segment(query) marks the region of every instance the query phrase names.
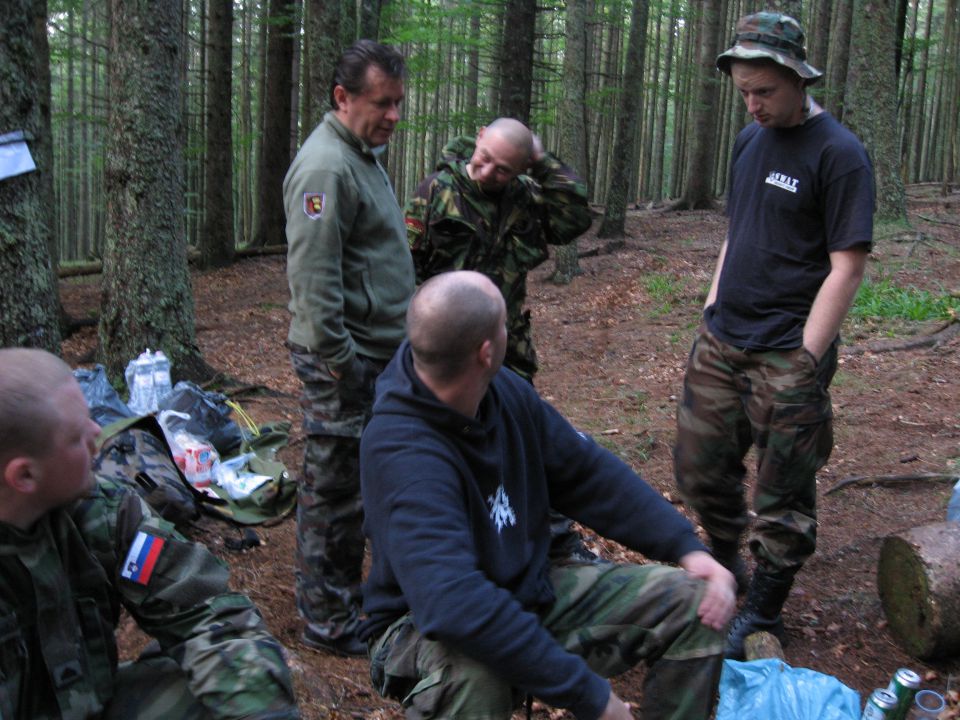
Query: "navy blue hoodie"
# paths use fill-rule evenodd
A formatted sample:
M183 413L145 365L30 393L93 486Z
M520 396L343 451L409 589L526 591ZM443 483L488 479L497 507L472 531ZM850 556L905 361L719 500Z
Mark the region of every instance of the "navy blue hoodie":
M414 373L409 343L404 342L378 381L373 416L361 440L361 476L366 535L372 540L372 567L364 590L365 636L377 634L410 610L417 628L428 639L440 641L496 670L506 682L555 706L569 709L579 718L599 718L608 700L610 686L579 657L564 650L541 624L537 613L547 610L554 599L548 564L550 506L652 559L673 562L691 551L704 549L687 520L621 461L575 429L526 382L506 369L494 377L475 418L468 418L438 400Z

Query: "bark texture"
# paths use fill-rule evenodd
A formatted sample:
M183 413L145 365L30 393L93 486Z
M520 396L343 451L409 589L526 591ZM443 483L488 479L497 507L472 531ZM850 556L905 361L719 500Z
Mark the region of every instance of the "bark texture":
M634 166L636 156L634 139L641 112L643 74L648 12L647 0L634 0L627 50L627 56L618 111L614 144L617 149L612 161L611 179L603 221L596 235L601 238L623 238L624 234L628 187L630 183L630 168Z
M585 31L586 9L586 0L568 0L566 7L566 39L563 72L565 78L564 93L561 103L561 127L559 139L559 155L584 177L589 177L587 162L587 142L584 113L586 35ZM575 240L569 244L557 247L554 253L555 267L551 280L559 284L569 284L575 276L582 273L578 260L578 242Z
M290 163L290 137L293 45L293 20L295 8L291 0L271 0L267 43L266 78L263 112L263 140L257 186L261 205L253 245L260 246L285 243L285 220L282 191L282 183Z
M897 84L894 64L895 44L895 18L896 0L857 0L854 14L844 120L862 140L873 163L877 192L877 220L906 222L906 200L901 172L897 128Z
M499 116L515 118L529 124L532 89L534 44L536 9L536 0L507 0L504 16L504 25L502 45L500 49L501 65Z
M112 12L109 76L111 99L105 179L108 218L105 241L102 311L99 332L103 360L111 377L120 378L127 362L148 347L163 350L170 358L174 379L206 380L210 374L195 344L194 306L188 269L184 220L184 176L182 110L180 77L182 4L177 0L154 0L142 3L111 0Z
M44 138L42 83L37 77L38 55L34 29L35 25L34 2L30 0L12 0L4 5L4 15L0 28L0 134L21 130L30 138L27 143L38 169L0 181L0 342L4 346L38 347L59 353L61 335L58 316L57 287L48 249L51 219L48 199L43 196L51 187L44 176L51 168L45 165L44 145L49 147L50 137Z
M232 0L209 0L209 74L207 88L207 122L206 135L207 153L205 191L206 198L204 230L200 239L201 265L205 267L216 267L229 265L233 261L235 245L233 221L233 189L232 110L231 99L232 77L232 36L233 14Z

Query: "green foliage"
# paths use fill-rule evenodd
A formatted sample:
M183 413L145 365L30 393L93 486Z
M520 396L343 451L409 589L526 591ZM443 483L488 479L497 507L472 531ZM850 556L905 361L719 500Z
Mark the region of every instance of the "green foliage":
M873 318L921 321L954 317L960 312L960 300L943 293L937 294L911 286L903 287L897 286L888 278L882 277L876 280L866 279L859 289L850 312L851 318L861 320Z
M656 305L651 314L656 317L667 314L674 309L684 291L684 284L675 278L663 275L646 275L644 279L644 288Z

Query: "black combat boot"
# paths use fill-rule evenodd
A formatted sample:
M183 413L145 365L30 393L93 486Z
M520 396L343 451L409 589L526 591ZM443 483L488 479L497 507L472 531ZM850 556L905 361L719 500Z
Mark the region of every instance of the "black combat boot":
M753 633L760 631L770 632L785 644L785 633L781 615L781 611L793 582L793 577L770 573L757 567L753 574L744 606L732 622L727 637L724 650L724 656L729 659L740 660L744 659L744 640Z
M737 585L736 591L738 596L746 592L749 582L749 575L746 564L739 553L739 542L724 540L711 536L710 541L713 556L718 562L733 574Z

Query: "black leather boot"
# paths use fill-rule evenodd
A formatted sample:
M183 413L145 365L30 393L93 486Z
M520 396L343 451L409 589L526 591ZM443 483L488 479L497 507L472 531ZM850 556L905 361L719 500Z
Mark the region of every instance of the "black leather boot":
M785 645L785 633L781 615L781 611L793 583L793 577L770 573L758 568L753 574L744 606L732 622L725 643L724 656L729 659L740 660L744 659L744 641L750 634L760 631L770 632Z
M735 541L722 540L711 536L710 541L713 557L734 575L737 585L737 596L741 595L746 592L750 579L746 564L739 552L739 543Z

